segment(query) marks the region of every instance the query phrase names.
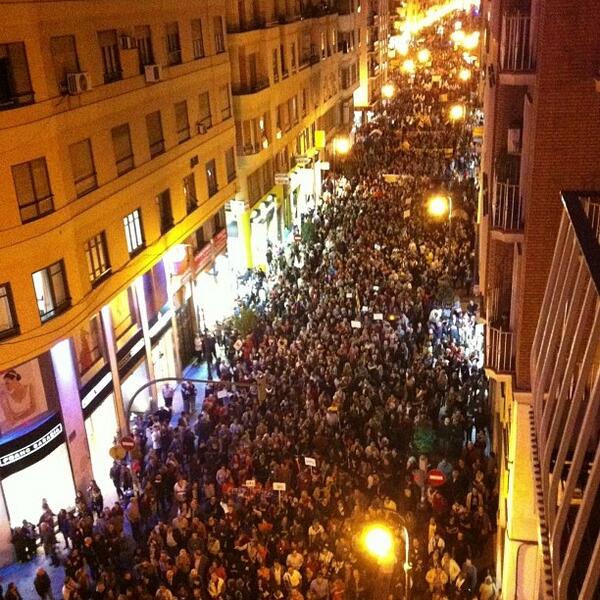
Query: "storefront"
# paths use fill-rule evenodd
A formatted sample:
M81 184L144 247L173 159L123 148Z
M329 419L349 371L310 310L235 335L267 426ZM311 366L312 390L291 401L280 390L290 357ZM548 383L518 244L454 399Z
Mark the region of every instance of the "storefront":
M274 193L268 193L255 207L251 212L250 216L252 247L252 254L254 266L260 268L266 268L267 263L266 254L269 246L276 248L282 239L280 228L281 218L278 218L281 202Z
M24 519L37 524L42 511L41 504L43 497L47 500L51 508L57 512L60 508L74 505L75 490L64 429L58 411L41 416L27 425L0 439L0 475L2 494L0 516L0 555L3 562L9 562L13 555L10 539L10 528L20 525Z
M172 327L172 311L168 303L159 312L149 325L149 332L151 343L151 358L153 366L154 378L158 379L178 376L179 371L177 365L174 333Z

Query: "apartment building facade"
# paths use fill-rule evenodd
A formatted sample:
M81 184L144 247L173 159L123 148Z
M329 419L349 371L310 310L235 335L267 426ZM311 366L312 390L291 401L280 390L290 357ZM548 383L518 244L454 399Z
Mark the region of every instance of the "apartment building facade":
M179 376L194 354L194 333L224 315L233 303L237 273L264 263L267 241L280 242L300 232L304 215L318 195L333 136L350 130L354 113L353 96L359 85L361 49L366 64L366 11L357 0L331 5L294 2L173 1L121 2L114 0L72 2L0 2L5 20L0 31L0 195L4 216L0 266L0 564L11 560L10 528L24 519L37 520L42 496L54 507L71 506L75 492L94 478L104 490L113 490L108 474L115 435L126 433L130 412L144 413L163 401L153 379Z
M481 166L479 221L479 275L485 310L486 332L486 369L490 379L490 395L496 421L494 445L499 457L500 495L497 563L499 579L506 597L525 598L544 597L556 582L548 579L541 551L543 537L533 476L537 461L532 444L532 385L538 376L538 362L532 355L535 332L548 317L542 304L546 287L557 282L550 280L552 259L562 213L561 192L565 190L594 190L600 184L597 166L600 153L598 110L600 102L596 81L598 69L596 31L600 22L600 15L594 2L573 3L559 0L504 0L482 2L483 29L482 34L483 95L485 126ZM524 573L537 573L541 577L525 577ZM541 412L533 411L534 421Z

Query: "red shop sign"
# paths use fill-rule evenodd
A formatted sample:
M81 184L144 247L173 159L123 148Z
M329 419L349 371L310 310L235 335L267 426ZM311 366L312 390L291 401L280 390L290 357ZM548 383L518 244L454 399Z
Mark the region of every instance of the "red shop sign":
M207 267L211 263L213 259L213 248L211 243L209 241L194 257L194 264L195 270L200 271Z
M227 230L228 229L224 228L216 234L212 239L213 248L215 255L220 253L227 248Z

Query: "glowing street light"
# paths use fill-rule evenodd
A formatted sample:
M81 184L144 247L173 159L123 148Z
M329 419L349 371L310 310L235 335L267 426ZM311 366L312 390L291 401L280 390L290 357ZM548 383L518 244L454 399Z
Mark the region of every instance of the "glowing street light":
M462 23L460 20L456 20L454 24L454 30L457 31L462 29Z
M437 194L430 197L427 203L427 207L428 213L432 216L437 218L445 216L450 210L450 201L449 197L439 194Z
M453 43L457 45L461 45L464 41L466 37L466 35L464 31L460 30L457 30L452 33L450 37Z
M402 67L402 71L406 73L414 73L415 71L415 62L411 59L407 59L403 62Z
M431 58L431 53L428 49L424 48L418 51L417 57L418 61L423 64L429 62Z
M344 155L350 151L351 147L351 139L347 136L336 136L333 141L333 147L335 152L339 154Z
M391 99L394 95L395 93L395 88L393 84L391 83L387 83L382 86L381 91L383 97L387 99Z
M472 76L472 74L470 70L466 68L463 68L459 71L458 76L461 81L465 82L470 80Z
M382 563L387 563L392 562L394 555L394 545L393 536L389 528L382 525L371 525L364 530L363 535L363 543L366 551Z
M479 44L479 40L480 34L476 31L466 36L461 43L464 49L468 50L472 50L476 48Z
M464 119L466 114L466 111L464 106L460 104L452 105L449 111L449 116L450 120L454 121L458 121Z

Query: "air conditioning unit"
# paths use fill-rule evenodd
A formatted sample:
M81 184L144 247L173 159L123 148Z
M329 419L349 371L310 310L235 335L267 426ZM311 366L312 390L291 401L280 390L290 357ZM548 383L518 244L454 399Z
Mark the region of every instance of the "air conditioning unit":
M145 65L145 82L149 83L161 81L163 79L162 70L162 66L154 64L152 65Z
M207 128L206 127L203 123L199 122L197 124L197 130L198 134L204 134L207 132Z
M136 41L134 37L127 35L122 35L121 38L121 48L124 50L128 50L135 49L136 47Z
M86 72L80 73L67 73L67 87L69 95L76 95L92 89L90 74Z

